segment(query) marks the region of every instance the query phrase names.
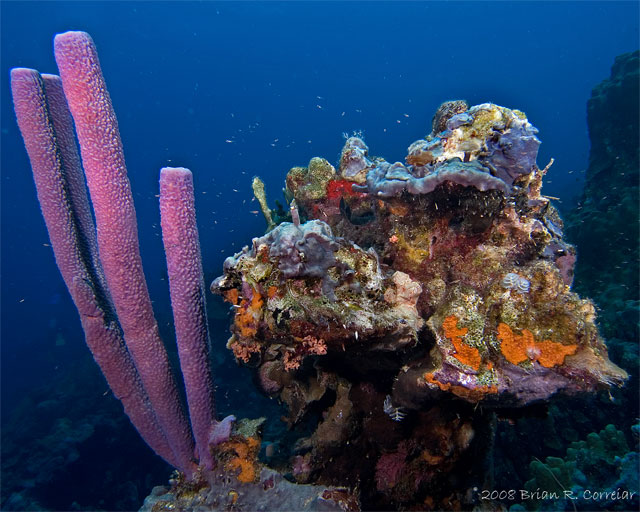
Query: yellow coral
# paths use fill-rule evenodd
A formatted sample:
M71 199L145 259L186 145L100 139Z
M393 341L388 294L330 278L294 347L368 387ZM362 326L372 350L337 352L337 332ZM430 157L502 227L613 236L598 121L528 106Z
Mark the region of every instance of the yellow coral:
M473 368L476 372L479 370L481 362L481 356L477 348L467 345L462 342L462 338L467 334L468 330L467 328L458 328L457 326L458 318L454 315L449 315L442 324L445 335L452 343L455 349L455 353L453 355L458 361Z
M430 258L430 246L428 245L424 249L424 245L419 238L419 235L412 239L406 236L404 233L399 232L393 235L396 237L394 242L400 251L404 253L405 257L412 263L419 266L424 260Z
M511 363L515 365L528 360L537 361L543 366L549 368L563 364L566 356L574 354L579 346L575 345L565 345L561 343L548 340L540 342L536 342L533 335L530 331L523 329L520 335L515 334L509 326L503 322L498 325L498 338L501 342L501 351L505 358Z

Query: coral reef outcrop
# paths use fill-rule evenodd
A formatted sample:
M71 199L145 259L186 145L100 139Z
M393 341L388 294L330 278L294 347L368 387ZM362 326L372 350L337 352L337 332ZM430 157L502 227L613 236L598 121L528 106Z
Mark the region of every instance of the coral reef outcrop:
M550 199L541 194L542 179L552 162L542 170L535 164L539 145L536 129L520 111L489 104L468 107L465 102L447 102L434 117L432 134L410 145L405 163L391 163L372 155L360 136L347 137L337 171L326 159L313 158L307 167L293 167L286 178L286 195L295 205L294 223L284 222L225 262L223 274L210 287L232 304L235 315L229 345L239 361L253 366L264 391L288 404L287 424L293 428L315 416L315 429L298 443L292 465L299 481L321 483L359 484L364 506L416 505L451 508L466 497L452 494L445 476L454 469L474 481L471 472L461 469L467 460L482 460L482 444L492 437L491 421L474 407L504 409L547 401L556 393L575 394L623 384L628 375L608 359L607 348L596 327L594 304L571 291L576 250L563 239L563 224Z

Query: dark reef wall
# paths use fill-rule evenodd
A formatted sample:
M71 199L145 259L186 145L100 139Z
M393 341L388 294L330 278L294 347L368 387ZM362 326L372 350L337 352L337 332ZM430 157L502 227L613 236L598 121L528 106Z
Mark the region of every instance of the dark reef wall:
M4 511L73 510L131 510L138 507L154 482L165 479L172 469L147 448L125 416L119 403L111 394L105 392L106 384L95 368L95 364L88 353L77 361L72 371L62 373L46 385L33 390L22 398L15 410L3 423L1 437L2 480L0 490L0 509Z
M589 430L605 429L600 433L616 431L613 424L631 441L627 454L621 453L614 466L608 466L595 445L587 448L582 461L598 461L591 470L581 468L588 477L589 486L615 490L619 483L611 481L625 473L625 460L633 474L638 475L637 461L638 427L634 425L638 417L639 274L638 250L639 246L640 122L640 51L617 56L612 67L611 76L596 86L587 105L587 118L591 147L585 185L579 205L567 216L565 224L567 237L577 248L574 285L576 292L590 296L598 307L598 324L607 342L611 359L629 372L631 378L623 388L611 390L611 394L569 402L562 401L550 407L549 414L545 419L519 421L510 432L499 432L499 445L508 446L517 438L527 437L535 445L543 445L546 453L562 457L562 445L587 434ZM546 485L538 477L560 476L560 468L550 469L549 463L565 463L565 459L550 457L544 469L541 463L533 459L529 471L531 480L525 486L552 489L553 485ZM523 474L508 456L502 453L499 464L502 473L499 483L504 485ZM628 501L615 504L603 502L576 505L578 510L591 509L628 510L634 508L633 502ZM547 502L527 503L532 510L541 506L556 509L565 505ZM564 485L581 485L571 474ZM592 441L596 433L590 433L585 438ZM609 469L597 473L595 467ZM630 487L637 488L637 480Z
M595 395L557 400L541 418L521 418L511 426L499 425L496 443L496 488L507 488L530 478L527 488L533 483L542 489L551 490L553 486L545 485L538 477L543 474L552 479L549 468L535 461L551 455L564 464L564 450L574 442L592 437L601 429L613 430L613 425L626 436L630 449L626 457L630 460L637 456L638 389L639 293L638 239L639 223L639 79L640 51L616 57L610 77L595 87L586 108L591 147L585 186L579 204L564 220L568 240L576 246L577 252L574 280L574 291L593 298L598 310L598 325L607 343L611 359L629 372L630 378L625 386ZM616 488L610 479L589 473L588 484L603 489ZM611 503L591 502L588 507L578 504L578 510L612 509ZM524 439L529 440L528 449L515 454L510 450ZM548 501L539 503L529 502L531 508L559 509ZM621 502L616 506L626 510L633 509L631 502ZM623 468L619 465L609 476L622 474ZM589 460L599 458L595 450L591 450ZM553 469L553 475L557 478L559 469ZM605 467L599 462L596 466Z
M591 148L584 192L579 205L567 220L569 238L578 247L578 258L575 270L575 287L578 292L589 295L601 309L600 322L605 337L633 342L638 340L638 278L639 214L638 206L639 188L639 109L640 51L617 56L610 77L595 87L586 108ZM626 363L637 365L637 359Z

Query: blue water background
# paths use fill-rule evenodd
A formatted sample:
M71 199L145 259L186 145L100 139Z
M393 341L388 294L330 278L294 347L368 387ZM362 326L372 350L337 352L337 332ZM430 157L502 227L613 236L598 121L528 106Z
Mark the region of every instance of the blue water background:
M328 3L46 2L1 2L2 198L1 299L2 413L3 420L26 392L51 380L57 374L72 371L78 358L87 354L78 316L56 268L37 201L28 160L14 119L8 81L10 67L21 66L56 73L51 41L56 33L72 29L88 31L95 40L118 119L137 210L143 263L156 312L166 338L171 318L157 202L159 168L166 165L185 166L194 171L199 225L207 283L221 273L222 260L262 233L265 225L251 192L251 178L258 174L265 181L270 202L282 198L283 179L290 166L306 165L312 156L322 156L336 164L343 141L342 133L361 129L372 154L403 161L408 144L430 132L431 117L442 100L465 98L472 104L491 102L523 110L540 132L539 166L556 158L542 193L561 198L560 208L569 208L580 192L589 149L585 107L593 86L608 76L615 56L638 48L638 2L566 2ZM212 336L215 351L223 351L228 333L217 330Z

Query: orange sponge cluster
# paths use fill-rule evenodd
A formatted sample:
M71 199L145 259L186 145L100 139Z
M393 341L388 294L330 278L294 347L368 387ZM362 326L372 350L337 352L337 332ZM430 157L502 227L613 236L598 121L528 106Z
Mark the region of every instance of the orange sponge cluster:
M260 441L254 437L240 437L225 443L224 449L235 452L235 455L226 463L226 470L232 470L241 469L237 476L238 481L245 483L254 482L257 476L257 457L260 446Z
M501 351L505 358L511 363L515 365L528 360L537 361L543 366L549 368L563 364L566 356L574 354L579 346L575 345L565 345L561 343L548 340L540 342L536 342L533 335L530 331L523 329L520 335L514 333L510 327L504 323L498 324L498 338L501 342Z
M477 348L467 345L462 342L462 338L467 334L469 328L458 328L457 325L458 320L455 315L449 315L442 324L445 335L452 343L456 352L452 355L460 362L471 367L476 371L479 370L482 358Z
M436 379L433 373L427 372L422 376L427 383L436 385L443 391L450 392L461 398L473 401L478 401L483 399L486 395L498 393L498 388L495 386L480 385L473 388L469 388L462 386L449 383L443 383Z
M252 300L242 299L236 313L234 321L237 331L243 338L251 338L257 333L258 327L258 323L261 317L263 304L264 303L261 295L255 289L251 299Z

